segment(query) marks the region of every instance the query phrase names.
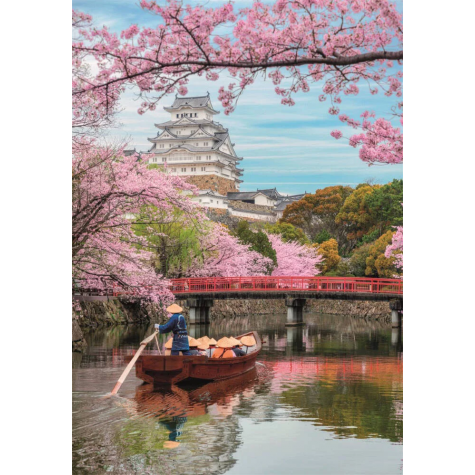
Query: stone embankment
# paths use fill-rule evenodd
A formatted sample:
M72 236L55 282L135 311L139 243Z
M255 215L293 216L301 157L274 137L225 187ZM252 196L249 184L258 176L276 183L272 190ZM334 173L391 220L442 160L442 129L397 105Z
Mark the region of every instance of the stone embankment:
M156 322L165 322L165 316L163 312L157 305L151 304L142 305L137 302L128 302L117 299L112 299L105 301L78 302L73 312L72 333L73 349L80 351L85 345L81 328L93 328L102 326ZM308 299L304 311L329 315L343 315L372 320L381 320L390 319L391 313L388 302L377 302L334 300L312 300ZM254 315L268 315L287 312L284 299L274 300L216 300L211 310L211 318L218 321ZM186 301L178 300L178 304L184 308L183 313L187 318L189 313L186 307Z
M82 330L89 328L95 328L105 326L147 323L154 321L164 321L165 315L161 309L156 305L150 304L142 305L138 302L132 302L122 301L118 299L110 299L106 301L98 301L76 302L73 310L72 331L72 341L73 351L81 351L85 346L85 342Z
M367 319L389 319L391 315L391 311L389 307L389 302L357 301L335 300L327 300L323 299L319 300L308 299L303 312L319 313L331 315L344 315ZM218 300L214 301L214 305L211 309L211 318L220 319L233 318L239 316L275 314L276 313L285 313L287 310L284 299L268 300ZM184 309L184 315L188 317L188 309L185 307L186 301L177 301Z

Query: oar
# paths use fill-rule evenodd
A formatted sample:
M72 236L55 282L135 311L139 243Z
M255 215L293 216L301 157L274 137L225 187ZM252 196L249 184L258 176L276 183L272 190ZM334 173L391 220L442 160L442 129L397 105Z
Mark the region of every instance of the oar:
M154 336L155 336L155 340L156 342L157 348L159 355L161 355L160 346L159 347L159 342L156 335L157 331Z
M139 348L136 353L127 366L123 372L109 396L115 395L118 391L125 380L136 361L149 342L152 341L158 332L158 330L151 335L142 341Z

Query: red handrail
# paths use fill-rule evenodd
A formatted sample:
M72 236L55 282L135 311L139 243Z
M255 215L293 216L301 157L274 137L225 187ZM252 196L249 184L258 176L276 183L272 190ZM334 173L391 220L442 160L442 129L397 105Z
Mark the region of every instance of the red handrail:
M310 292L353 293L362 293L403 295L403 279L364 278L358 277L332 277L318 276L314 277L282 276L275 277L263 276L256 277L221 277L170 279L170 291L175 294L192 293L245 292L283 292L287 291ZM117 283L111 283L111 288L94 291L93 289L85 289L84 293L92 295L111 295L115 296L126 295L130 296L141 295L140 288L123 289ZM74 288L73 292L83 294L80 288ZM152 289L153 285L145 287Z
M201 278L171 279L170 289L174 294L187 293L232 292L246 292L267 291L272 292L289 290L306 292L370 293L395 294L403 294L403 281L399 279L366 278L352 277L313 277L283 276L276 277L260 276L258 277L223 277Z

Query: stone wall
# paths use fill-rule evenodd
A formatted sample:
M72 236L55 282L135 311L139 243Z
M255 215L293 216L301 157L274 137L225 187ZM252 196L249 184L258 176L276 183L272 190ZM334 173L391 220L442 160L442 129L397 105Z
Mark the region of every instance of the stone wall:
M320 313L332 315L347 315L371 319L390 318L391 312L389 305L389 302L383 301L358 301L344 300L322 299L316 300L307 300L307 302L305 310Z
M86 342L82 330L79 325L77 316L73 311L72 320L72 351L82 351L86 346Z
M188 182L193 184L202 190L210 189L217 192L222 195L226 196L228 192L237 192L238 190L236 187L234 180L224 178L214 175L197 175L195 176L186 176L184 177Z
M383 319L390 318L391 313L388 302L358 301L352 301L324 299L308 299L304 311L306 312L319 313L333 315L345 315L371 319ZM215 300L214 305L211 309L210 318L222 319L231 318L238 316L247 316L253 314L261 315L279 313L285 313L287 310L284 299L254 300L251 299L247 300ZM179 300L178 304L183 307L183 314L188 317L189 314L185 300Z
M95 327L107 325L133 324L146 323L153 321L158 321L165 316L158 305L148 304L142 305L138 302L128 301L124 301L117 299L110 299L106 301L94 301L78 302L79 309L75 311L75 313L79 327Z

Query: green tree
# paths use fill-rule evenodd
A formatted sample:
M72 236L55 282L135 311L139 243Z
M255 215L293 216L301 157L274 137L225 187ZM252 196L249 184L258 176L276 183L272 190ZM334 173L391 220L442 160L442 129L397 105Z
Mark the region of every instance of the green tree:
M266 224L264 229L271 234L276 234L281 236L283 241L286 242L296 241L302 244L309 244L310 242L303 230L289 223L283 222L272 224Z
M250 245L250 249L255 251L266 257L270 258L273 263L268 268L267 273L270 275L277 264L277 257L276 252L273 248L265 232L259 230L254 232L247 221L243 220L238 223L235 233L241 243Z
M321 231L315 236L314 241L316 243L320 244L331 239L332 239L332 235L325 229L324 229Z
M198 223L194 217L176 209L170 213L158 212L155 208L149 207L143 209L136 218L133 227L135 234L146 239L149 249L154 253L155 257L153 264L157 272L167 277L183 277L191 264L197 259L204 258L200 240L200 236L207 232L207 225Z
M350 272L354 275L358 277L362 277L366 276L366 260L369 256L369 252L372 246L372 243L366 243L355 249L353 253L350 258L349 264L350 268Z
M395 226L399 226L403 224L403 209L402 205L403 199L403 180L395 179L393 181L377 189L365 198L365 206L375 225L375 227L379 234L376 238L381 236L385 232Z
M325 275L330 277L334 276L343 277L353 277L355 276L351 271L348 258L344 259L341 259L335 269L331 271L326 273Z

